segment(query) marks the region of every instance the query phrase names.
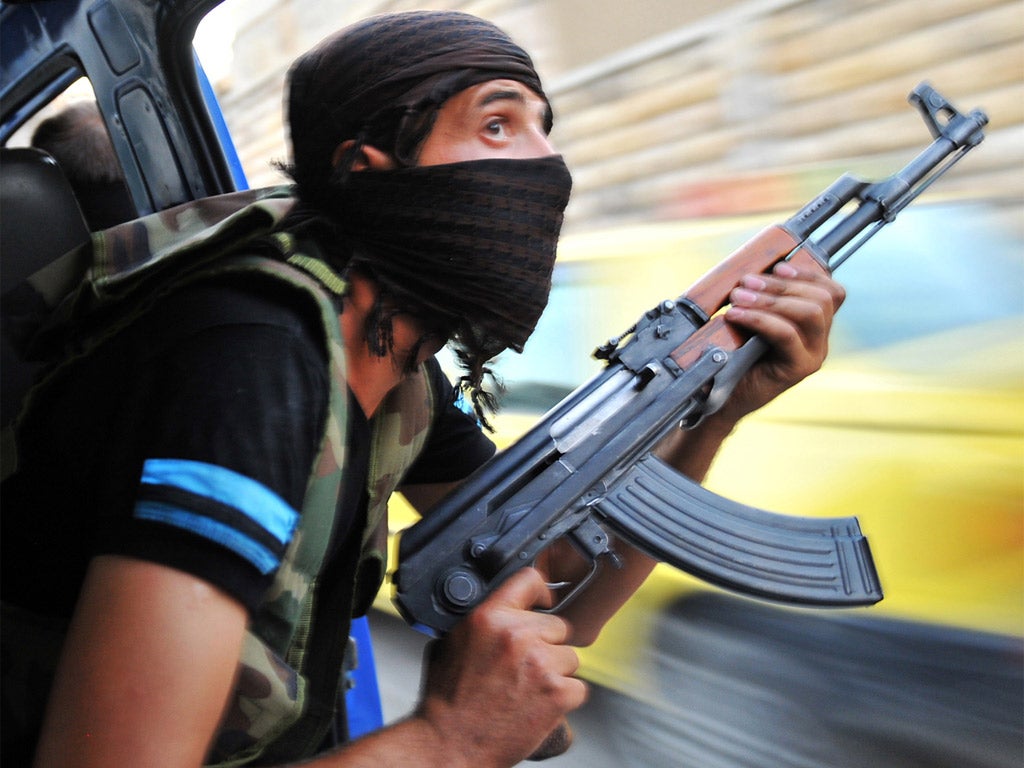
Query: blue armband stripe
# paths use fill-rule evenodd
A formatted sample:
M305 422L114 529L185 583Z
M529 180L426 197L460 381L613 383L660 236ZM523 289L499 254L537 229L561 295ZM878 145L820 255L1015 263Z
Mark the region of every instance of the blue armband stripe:
M136 518L172 526L188 531L227 548L252 564L261 574L266 575L278 567L280 560L275 554L248 536L220 522L189 511L158 502L141 501L136 504L134 514Z
M264 485L244 475L220 466L196 461L176 459L149 459L144 464L141 481L145 484L175 488L209 499L237 510L269 533L275 539L283 544L289 542L300 515L285 500Z

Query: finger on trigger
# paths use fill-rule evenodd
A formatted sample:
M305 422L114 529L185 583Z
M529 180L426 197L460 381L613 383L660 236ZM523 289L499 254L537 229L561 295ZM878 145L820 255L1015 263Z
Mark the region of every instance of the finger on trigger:
M537 607L548 607L551 602L551 593L542 575L535 568L522 568L507 579L491 596L489 600L515 608L527 610Z

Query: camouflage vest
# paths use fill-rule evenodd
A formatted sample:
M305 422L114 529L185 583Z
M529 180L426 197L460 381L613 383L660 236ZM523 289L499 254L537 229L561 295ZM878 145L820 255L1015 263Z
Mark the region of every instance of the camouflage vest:
M330 599L342 603L325 611L321 575L326 562L345 466L348 395L343 348L336 301L347 290L344 281L317 257L299 252L294 237L272 230L294 204L286 188L235 193L196 201L92 235L93 242L28 280L52 308L46 326L34 334L36 349L67 340L67 329L74 329L74 360L131 322L167 290L216 275L253 272L280 280L314 302L323 321L331 381L329 413L302 506L300 521L265 602L252 617L245 638L236 688L211 755L212 764L226 766L306 756L320 746L335 714L350 618L366 612L383 580L386 566L387 501L405 472L423 448L433 413L434 397L422 368L390 394L370 422L371 438L367 518L360 538L349 551L351 566L342 579L348 586ZM247 245L266 234L278 253L273 257L247 255ZM5 436L4 475L16 468L16 441ZM31 408L32 392L24 408Z

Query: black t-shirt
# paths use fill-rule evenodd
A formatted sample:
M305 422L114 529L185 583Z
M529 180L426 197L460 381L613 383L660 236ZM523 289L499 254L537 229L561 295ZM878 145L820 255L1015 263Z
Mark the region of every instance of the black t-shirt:
M90 559L98 553L115 553L150 560L184 570L222 588L252 610L270 583L297 519L326 416L329 385L322 332L315 308L277 280L257 275L205 282L176 291L45 389L22 433L18 473L4 482L2 492L3 600L44 613L69 616ZM472 420L442 393L425 450L406 478L411 482L441 482L462 479L492 455L494 448ZM351 397L346 484L335 527L336 545L355 520L362 520L368 456L368 424ZM435 393L452 392L437 363L430 365Z

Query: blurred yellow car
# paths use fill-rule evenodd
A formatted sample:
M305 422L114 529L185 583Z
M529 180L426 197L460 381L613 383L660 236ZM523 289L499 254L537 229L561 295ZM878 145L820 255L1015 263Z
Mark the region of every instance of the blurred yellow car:
M833 722L829 749L852 757L849 765L946 765L930 753L918 764L925 741L952 761L977 758L981 749L1019 756L1024 622L1024 257L1017 213L977 203L912 207L836 272L849 294L834 327L830 357L824 369L745 421L725 445L704 485L725 496L758 507L800 516L857 516L871 545L886 596L878 606L852 611L791 609L738 598L662 564L592 646L581 650L582 674L615 702L610 719L645 757L635 765L676 765L673 755L690 754L696 765L715 765L723 744L732 743L744 758L725 758L721 765L827 765L821 737L803 737L798 723L773 720L763 728L787 732L793 755L779 762L756 757L768 742L779 748L779 736L760 742L718 713L715 739L701 737L707 727L692 716L729 689L748 688L764 666L779 669L807 653L791 650L795 637L835 651L800 673L832 669L841 657L846 671L814 691L859 725L856 750ZM589 351L630 326L645 309L676 295L770 221L752 218L642 225L563 239L549 307L523 355L501 360L497 367L509 390L496 424L499 447L510 442L564 395L599 370ZM870 718L835 703L852 676L885 674L890 692L901 689L927 697L936 678L921 683L919 665L901 674L910 647L917 662L952 667L935 659L952 653L980 660L960 671L965 680L988 664L985 691L927 716L899 746L883 697L872 698ZM973 706L1006 709L996 733L976 728L967 734L948 723ZM770 683L776 711L808 706L809 691L785 692L794 680ZM764 701L749 690L734 697L742 722L760 722ZM390 510L393 534L416 519L399 500ZM710 687L683 693L702 674L716 680ZM382 592L376 606L393 613L388 594ZM894 652L861 642L864 632ZM743 647L741 664L722 649ZM957 733L955 750L937 735ZM912 718L890 695L889 706Z

